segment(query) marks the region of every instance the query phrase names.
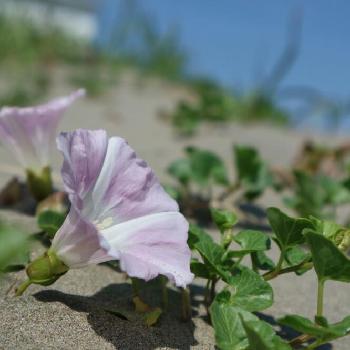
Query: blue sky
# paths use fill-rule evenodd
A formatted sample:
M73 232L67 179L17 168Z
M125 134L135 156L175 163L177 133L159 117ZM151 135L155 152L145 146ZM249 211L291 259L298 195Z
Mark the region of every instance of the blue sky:
M350 43L349 39L350 29L350 1L346 0L331 1L327 0L264 0L216 0L143 0L138 3L155 16L162 30L174 26L178 27L183 45L190 54L189 71L193 74L205 75L217 79L226 85L247 89L256 85L261 77L269 71L279 56L286 42L287 28L291 14L300 10L303 14L303 26L301 50L294 67L284 81L284 85L302 84L315 87L329 96L339 98L350 95L349 87L350 77ZM120 0L106 0L115 5L120 4ZM113 10L108 15L113 18Z

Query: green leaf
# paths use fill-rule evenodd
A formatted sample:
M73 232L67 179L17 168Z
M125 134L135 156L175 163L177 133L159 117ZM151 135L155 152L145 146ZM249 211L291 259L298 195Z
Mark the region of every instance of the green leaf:
M273 291L269 283L264 280L261 276L247 267L241 266L234 276L233 276L227 281L228 285L223 292L227 295L218 294L218 298L221 298L225 297L227 303L233 306L237 306L250 312L263 310L271 306L273 302ZM228 292L230 293L229 298L228 297Z
M146 325L146 326L150 327L156 325L159 320L160 316L161 316L162 312L161 308L157 307L151 311L146 313L144 317L144 321Z
M329 326L334 331L341 335L339 336L344 336L350 334L350 316L347 316L341 321L333 324Z
M226 281L229 277L229 273L225 271L223 267L223 263L222 259L225 253L225 249L213 241L213 239L203 230L197 226L192 224L189 231L189 240L188 240L190 248L197 250L203 259L206 266L210 273L215 275L218 274Z
M274 330L270 325L265 322L260 320L250 321L242 320L243 325L248 339L249 345L247 349L252 350L291 350L292 348L276 334Z
M210 308L211 319L215 333L216 345L222 350L247 350L248 342L244 328L241 320L250 321L259 319L251 313L237 307L226 304L224 304L214 301Z
M211 278L210 277L210 272L205 264L202 263L196 260L192 259L190 265L191 272L197 277L207 279Z
M289 267L294 267L302 264L307 262L311 260L311 253L305 251L299 246L294 246L286 249L284 257L286 262ZM302 266L295 270L296 275L301 275L313 268L313 265L309 266L307 264Z
M288 216L280 210L272 207L267 209L267 216L273 231L275 234L280 245L283 250L293 246L304 242L304 237L302 231L307 228L313 228L312 223L308 220L303 218L299 218L295 219Z
M271 243L269 237L264 233L259 231L251 230L245 230L240 232L234 236L234 240L241 246L243 252L245 253L249 253L259 251L264 251L270 249Z
M345 282L350 282L350 260L329 240L323 236L311 230L306 230L305 235L307 242L310 247L312 255L315 270L318 276L319 280L323 281L326 280L335 280Z
M303 333L317 337L329 336L330 335L334 336L338 336L339 332L330 328L323 327L315 324L310 320L301 316L297 315L287 315L277 321L281 324L290 327L299 332Z
M199 242L204 240L209 242L213 242L213 240L211 236L205 231L197 225L191 223L189 227L189 231L188 244L191 250L195 249L195 244Z
M250 147L242 146L234 146L235 161L236 169L239 181L245 190L245 194L249 199L253 199L261 194L268 186L272 185L272 176L270 172L266 163L261 159L259 154L256 149Z
M142 314L153 311L152 310L152 307L141 299L138 295L134 295L136 296L133 296L132 300L135 307L135 311L138 313L142 313Z
M211 213L214 223L216 224L222 234L223 232L227 230L232 228L238 221L237 215L234 212L225 210L221 210L213 208L211 209Z
M298 265L305 261L311 258L311 255L298 246L294 246L292 247L287 249L285 253L285 259L291 267L292 266Z
M30 260L30 256L29 247L24 248L26 249L20 250L11 258L11 260L3 270L3 272L13 272L18 271L24 269L27 264L28 264Z
M319 217L322 216L323 211L326 199L324 191L318 187L320 187L315 178L312 177L305 173L298 171L294 171L295 181L295 197L288 201L296 211L297 210L300 215L305 216L311 215Z
M345 317L342 321L329 325L326 320L325 320L323 325L317 325L308 319L298 315L288 315L279 320L279 323L291 327L299 332L307 334L313 336L317 339L321 340L323 344L324 343L347 335L350 333L350 316Z
M28 256L28 242L29 244L28 236L24 234L15 228L2 224L0 224L0 271L3 271L7 269L11 270L11 265L12 267L20 263L27 263L26 259Z
M225 271L222 265L223 264L222 257L224 256L225 250L219 245L213 241L211 242L207 240L202 240L195 244L195 247L202 257L204 262L209 270L213 273L218 273L226 282L229 277L229 273Z
M332 178L324 175L323 175L319 177L319 179L320 187L324 189L325 193L326 202L329 204L340 204L344 203L349 202L350 198L350 191L345 187L343 183Z
M276 266L272 259L271 259L262 251L256 251L258 252L254 252L251 254L252 262L254 265L256 267L261 270L271 270L275 269L275 265Z
M324 327L329 327L329 324L327 318L323 316L315 315L315 323L316 323L321 326Z
M167 170L169 174L175 178L181 183L185 185L190 181L192 173L191 166L189 159L178 159L171 163Z
M62 225L66 217L66 215L62 213L50 210L45 210L38 215L37 220L38 225L40 229L46 232L50 237L52 239L58 230Z
M193 180L202 186L208 186L212 182L221 185L227 186L229 182L226 168L222 160L215 154L209 151L205 150L201 150L195 147L187 147L186 150L187 155L190 162L192 178Z

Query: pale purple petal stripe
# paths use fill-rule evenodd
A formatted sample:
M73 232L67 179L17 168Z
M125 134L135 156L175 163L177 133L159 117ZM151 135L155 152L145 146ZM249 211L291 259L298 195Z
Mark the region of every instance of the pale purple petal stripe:
M64 159L62 170L62 176L66 190L70 194L71 200L76 207L82 209L84 216L92 221L99 219L101 221L107 218L112 219L114 223L121 222L152 213L170 211L178 211L178 204L165 191L152 170L146 162L137 157L135 152L124 139L115 137L108 139L105 131L99 130L92 131L80 129L73 132L61 134L58 139L58 148L63 153Z
M61 172L65 188L69 195L71 201L77 208L82 209L84 199L92 189L100 172L102 166L106 155L108 139L106 131L102 130L97 130L91 131L89 130L79 129L73 132L61 133L57 139L57 147L63 153L64 160Z

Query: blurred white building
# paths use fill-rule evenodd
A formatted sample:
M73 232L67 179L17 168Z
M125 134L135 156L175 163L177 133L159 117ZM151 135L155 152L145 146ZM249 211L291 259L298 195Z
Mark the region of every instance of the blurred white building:
M45 27L46 24L50 23L73 35L90 41L96 38L98 31L98 11L99 7L103 2L103 0L0 0L0 12L6 15L11 16L25 17L30 19L39 25Z

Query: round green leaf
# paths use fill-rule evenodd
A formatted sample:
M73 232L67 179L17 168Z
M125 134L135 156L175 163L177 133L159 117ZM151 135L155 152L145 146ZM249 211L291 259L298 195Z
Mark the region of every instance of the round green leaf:
M236 271L236 274L227 281L229 285L226 290L230 292L230 296L228 303L233 306L237 306L248 311L258 311L263 310L271 306L273 302L273 291L269 283L264 280L261 276L247 267L241 266L239 270Z

